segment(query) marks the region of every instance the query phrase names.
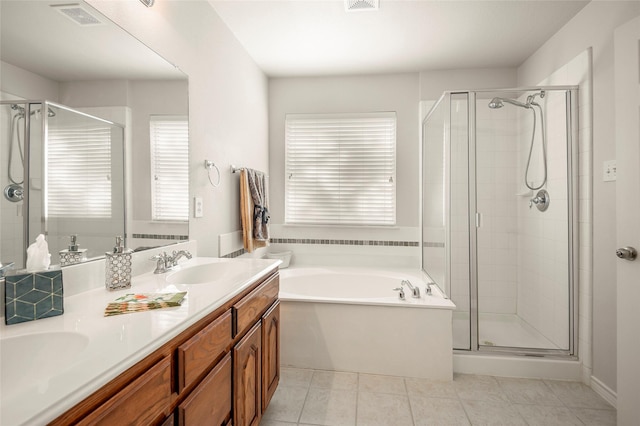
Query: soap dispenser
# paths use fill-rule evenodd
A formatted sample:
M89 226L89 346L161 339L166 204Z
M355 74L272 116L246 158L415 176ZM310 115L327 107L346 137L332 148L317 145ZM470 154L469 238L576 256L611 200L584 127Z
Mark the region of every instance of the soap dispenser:
M121 236L116 236L116 244L112 252L106 252L105 255L106 273L105 278L105 285L107 290L116 290L130 288L131 286L132 260L132 250L124 248L123 241Z
M67 249L62 250L59 252L60 260L60 266L65 266L79 263L87 260L87 249L80 249L77 243L77 235L73 234L75 235L70 235L70 243Z

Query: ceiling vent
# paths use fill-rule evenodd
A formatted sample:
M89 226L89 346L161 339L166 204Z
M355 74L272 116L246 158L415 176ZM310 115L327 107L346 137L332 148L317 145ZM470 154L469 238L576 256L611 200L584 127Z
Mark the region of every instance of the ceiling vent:
M81 6L82 5L75 3L77 4L68 4L50 5L63 15L77 24L81 26L85 26L100 25L104 23L92 14L86 9Z
M370 11L379 10L379 0L345 0L345 8L347 12Z

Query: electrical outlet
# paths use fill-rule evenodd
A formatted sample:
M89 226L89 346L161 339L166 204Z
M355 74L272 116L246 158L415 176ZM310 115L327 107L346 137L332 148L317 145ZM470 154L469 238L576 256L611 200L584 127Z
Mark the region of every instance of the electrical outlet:
M610 160L604 162L603 171L603 181L616 181L617 177L617 169L616 160Z
M203 201L202 197L194 197L194 217L197 218L203 217Z

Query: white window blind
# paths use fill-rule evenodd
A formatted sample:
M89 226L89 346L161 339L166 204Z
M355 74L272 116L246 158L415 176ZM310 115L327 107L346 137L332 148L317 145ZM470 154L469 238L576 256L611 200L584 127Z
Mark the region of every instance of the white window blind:
M161 221L187 221L189 212L188 151L188 121L186 116L159 116L150 116L151 162L152 211L152 220Z
M50 126L48 130L46 161L46 217L110 218L112 213L111 206L112 201L111 164L111 128L105 124L94 126Z
M395 157L396 133L396 113L368 113L364 114L338 114L326 115L292 114L286 116L285 224L357 225L382 226L395 225L396 215Z

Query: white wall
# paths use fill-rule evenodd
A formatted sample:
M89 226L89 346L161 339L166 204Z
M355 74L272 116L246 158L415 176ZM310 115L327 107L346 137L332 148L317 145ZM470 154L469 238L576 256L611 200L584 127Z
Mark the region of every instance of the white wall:
M273 237L288 238L405 241L418 243L419 189L419 75L415 73L404 74L305 78L272 78L269 83L270 185L270 206ZM390 228L328 227L285 226L284 219L285 115L289 113L330 113L375 112L394 110L397 114L396 165L396 177L397 199L396 204L397 226ZM419 267L419 252L417 247L407 250L403 247L396 250L386 247L389 253L410 252L412 266ZM315 252L324 250L335 251L336 245L325 244L312 247ZM292 249L299 254L311 247L298 244ZM359 252L373 249L358 247Z
M152 8L146 8L138 1L118 2L104 0L87 0L91 5L162 56L176 65L189 76L190 152L190 179L191 211L193 211L193 196L202 196L204 203L204 217L189 220L189 237L198 240L199 255L218 256L218 235L240 229L238 176L230 174L230 165L234 164L269 171L267 78L206 1L179 1L157 0ZM204 167L204 159L214 161L221 171L221 185L215 189L210 185Z
M615 159L614 128L614 108L613 31L618 26L640 14L640 3L611 1L603 2L593 1L581 10L575 17L518 68L518 84L522 86L536 84L588 48L592 47L593 97L593 158L584 158L581 164L589 166L593 164L594 176L592 191L593 203L593 254L593 294L582 294L593 307L593 377L615 392L616 386L616 330L616 258L614 254L616 246L615 235L615 183L605 182L600 179L603 161Z
M444 91L465 90L473 90L499 88L509 88L516 87L517 79L516 68L484 68L480 69L458 69L446 70L424 71L420 73L420 100L438 100Z

